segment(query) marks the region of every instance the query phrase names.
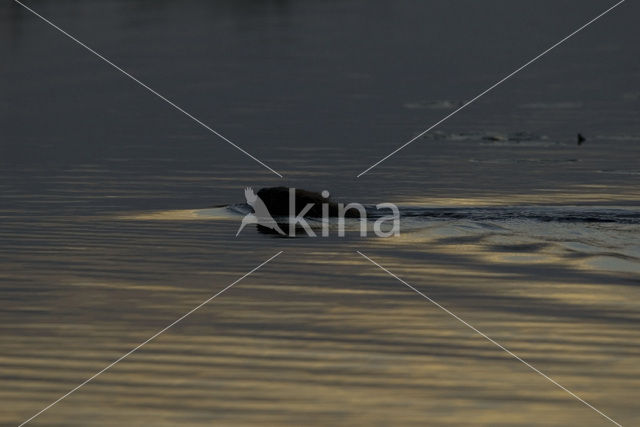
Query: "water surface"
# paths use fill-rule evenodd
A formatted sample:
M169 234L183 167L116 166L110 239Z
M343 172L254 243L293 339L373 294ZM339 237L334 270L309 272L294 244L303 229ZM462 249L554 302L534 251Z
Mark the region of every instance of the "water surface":
M15 426L281 249L282 255L33 421L36 425L393 425L607 425L606 420L357 254L363 252L623 425L637 425L640 378L640 227L640 166L638 4L630 1L360 179L355 175L606 8L602 1L535 2L475 1L433 2L192 1L40 1L29 5L282 173L282 180L203 129L12 2L0 7L0 48L3 54L0 85L0 325L0 423ZM402 207L402 236L390 239L360 238L354 230L345 237L278 239L248 228L236 239L239 217L210 208L243 203L243 187L287 185L319 191L327 188L335 199L367 203L394 202ZM578 147L578 131L588 138Z

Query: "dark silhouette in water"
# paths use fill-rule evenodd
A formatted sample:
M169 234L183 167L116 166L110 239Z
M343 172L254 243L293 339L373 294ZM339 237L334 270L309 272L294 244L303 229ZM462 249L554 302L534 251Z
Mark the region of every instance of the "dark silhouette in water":
M338 216L339 211L338 204L330 199L326 192L327 198L320 193L299 189L295 189L295 214L297 215L305 208L307 204L314 204L304 216L319 218L323 216L322 208L322 204L327 204L329 216L334 217ZM259 190L257 194L264 203L272 216L289 216L289 207L290 189L287 187L270 187ZM352 209L345 212L344 217L358 217L359 213Z
M292 231L287 223L276 223L278 217L289 217L290 188L286 187L270 187L259 190L257 194L258 198L253 204L249 203L258 215L255 204L261 199L263 207L267 209L268 213L265 216L271 215L277 218L264 224L256 222L257 229L261 234L277 235L281 237L288 237L300 235L308 236L304 228L296 226ZM337 217L339 213L339 208L338 204L330 199L328 192L319 193L311 191L299 189L295 189L294 197L295 205L294 211L296 216L304 210L309 203L313 206L302 216L310 218L323 218L323 204L329 208L327 213L329 217ZM353 208L344 213L344 218L354 218L359 217L359 212ZM290 230L287 236L279 229L285 229Z
M577 145L582 145L582 143L586 141L586 138L580 133L578 133L577 136Z

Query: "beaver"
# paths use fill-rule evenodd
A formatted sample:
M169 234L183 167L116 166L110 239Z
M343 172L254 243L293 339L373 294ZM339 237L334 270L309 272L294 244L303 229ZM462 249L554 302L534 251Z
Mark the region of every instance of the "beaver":
M322 206L324 204L328 205L328 215L331 217L337 217L339 213L339 209L338 204L330 199L328 192L319 193L311 191L299 189L294 189L295 193L295 214L297 215L309 204L314 205L305 213L304 217L317 218L323 217ZM264 203L272 216L289 216L289 210L290 188L281 186L279 187L269 187L260 189L257 194ZM350 209L343 214L348 218L354 218L359 217L358 211L354 209Z

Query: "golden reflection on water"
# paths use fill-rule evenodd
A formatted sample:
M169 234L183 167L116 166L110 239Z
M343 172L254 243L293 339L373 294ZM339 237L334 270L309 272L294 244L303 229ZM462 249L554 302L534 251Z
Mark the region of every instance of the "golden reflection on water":
M518 194L506 194L485 192L481 195L476 196L454 197L436 194L422 197L410 196L401 196L393 201L398 204L424 206L444 206L448 207L455 206L466 207L514 205L555 205L619 203L623 204L632 202L635 206L640 198L640 187L634 184L613 186L609 185L585 184L576 184L567 188L557 189L540 189L536 191L529 191Z
M443 223L403 234L400 238L335 241L307 239L276 239L249 233L234 241L236 221L180 221L187 218L173 214L168 221L148 221L153 218L122 219L117 227L111 222L54 222L33 232L33 242L13 246L2 273L6 283L23 283L22 287L5 287L6 309L2 314L1 390L2 422L15 426L279 250L284 254L48 411L33 422L43 425L248 425L252 424L359 425L605 425L601 417L356 254L359 249L624 425L640 421L636 403L640 380L640 310L637 278L626 271L610 271L585 261L591 256L589 246L567 246L565 241L541 244L533 229L520 238L507 229L482 229L463 223ZM80 240L88 227L94 232L91 240Z
M236 219L223 207L219 207L217 208L193 209L171 210L163 210L159 211L143 212L132 214L118 216L117 219L135 221L174 221L197 220L213 220Z

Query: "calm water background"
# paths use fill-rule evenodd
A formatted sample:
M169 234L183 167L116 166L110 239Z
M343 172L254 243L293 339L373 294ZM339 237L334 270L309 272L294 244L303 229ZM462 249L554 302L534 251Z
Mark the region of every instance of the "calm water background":
M282 1L32 1L27 4L282 173L282 180L203 129L17 5L8 1L0 7L0 300L0 423L13 426L19 423L279 250L283 255L35 420L40 425L358 424L377 425L604 425L608 422L354 253L363 251L622 424L637 425L640 378L640 246L639 225L616 222L543 222L520 218L427 220L395 239L275 239L249 230L235 239L238 220L149 219L149 215L243 201L242 188L281 185L331 191L336 198L371 203L387 201L406 206L579 206L597 211L616 207L637 215L640 197L640 55L637 2L628 2L385 163L357 180L359 172L608 7L609 2L407 1L288 2ZM577 131L589 138L583 146L576 146Z

